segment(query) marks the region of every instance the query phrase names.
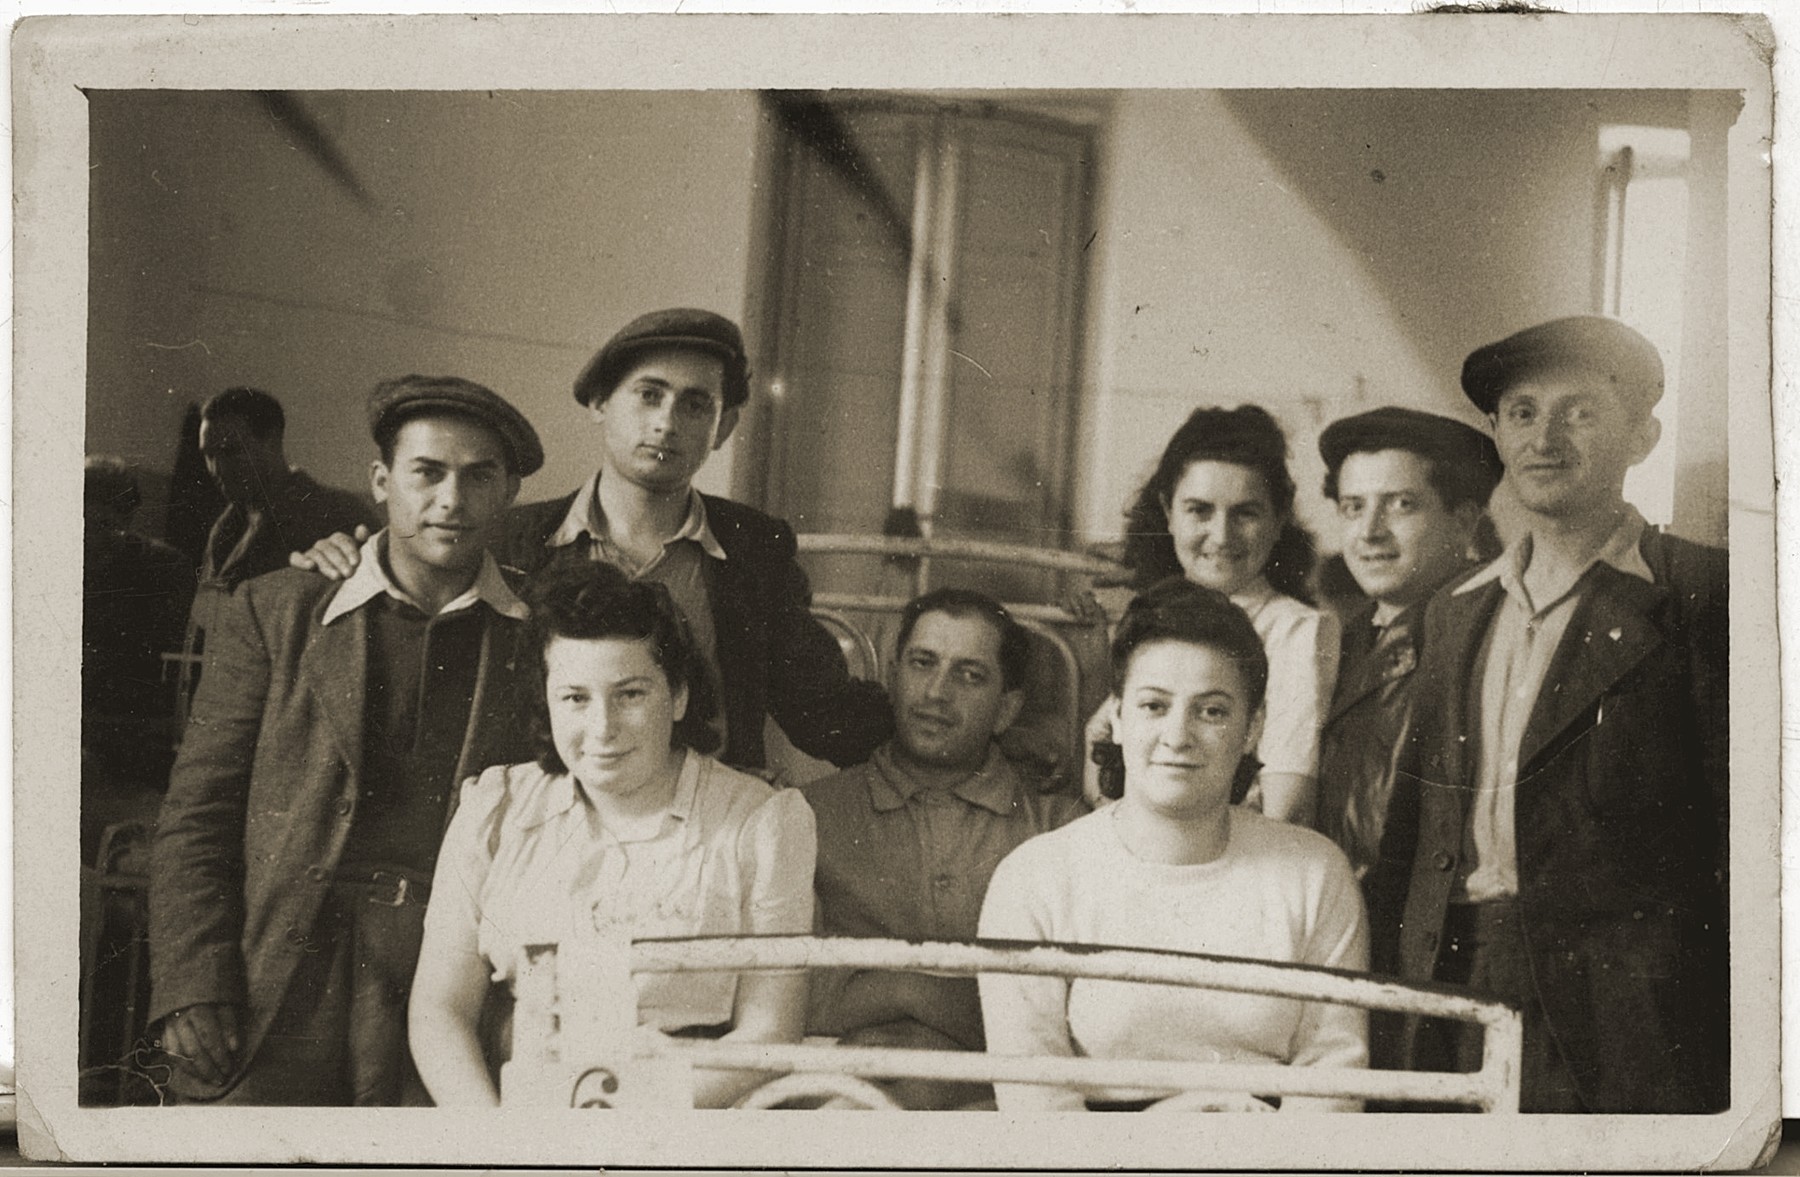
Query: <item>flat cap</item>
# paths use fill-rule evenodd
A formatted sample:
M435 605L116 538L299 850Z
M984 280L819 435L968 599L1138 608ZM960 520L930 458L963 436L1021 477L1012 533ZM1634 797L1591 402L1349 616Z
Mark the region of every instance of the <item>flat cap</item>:
M537 433L521 413L506 400L484 386L462 378L410 375L382 381L370 395L367 408L371 434L379 446L387 444L405 421L421 415L445 413L474 419L498 435L507 453L512 473L524 478L542 467L545 456Z
M692 348L718 355L724 363L723 403L727 409L743 404L748 399L748 363L740 328L730 320L713 312L690 308L675 308L650 312L629 322L609 339L578 376L574 386L575 399L584 406L611 393L625 373L632 359L649 349L673 347Z
M1485 433L1453 418L1407 408L1387 406L1334 421L1322 432L1317 447L1332 477L1350 454L1395 449L1415 453L1445 466L1451 473L1453 482L1471 498L1484 503L1502 477L1503 468L1494 443Z
M1501 396L1514 381L1529 370L1558 366L1579 368L1607 378L1640 412L1648 412L1662 396L1664 373L1661 357L1653 344L1640 333L1616 319L1599 316L1575 316L1548 321L1477 349L1466 358L1460 379L1466 396L1484 413L1493 414Z

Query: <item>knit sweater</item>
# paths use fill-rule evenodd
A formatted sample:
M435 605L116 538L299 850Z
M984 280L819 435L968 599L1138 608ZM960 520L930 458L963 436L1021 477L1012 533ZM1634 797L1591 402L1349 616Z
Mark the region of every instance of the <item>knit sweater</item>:
M1367 968L1368 938L1360 893L1345 855L1324 836L1234 806L1227 850L1217 861L1193 865L1167 865L1137 859L1121 841L1111 806L1023 844L1000 864L989 887L980 922L981 937L1175 950L1360 970ZM989 1050L999 1054L1342 1066L1367 1065L1366 1013L1354 1007L1139 983L987 974L979 982ZM1022 1084L999 1084L996 1093L1002 1111L1082 1110L1085 1098L1130 1099L1153 1093L1122 1089L1073 1090ZM1282 1110L1357 1110L1356 1102L1289 1097Z

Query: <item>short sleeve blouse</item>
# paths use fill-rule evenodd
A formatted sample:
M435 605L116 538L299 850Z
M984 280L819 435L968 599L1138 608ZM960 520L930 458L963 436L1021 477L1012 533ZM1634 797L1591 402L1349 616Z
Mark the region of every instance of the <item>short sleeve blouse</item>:
M596 931L633 937L791 933L811 931L816 840L812 811L797 792L783 792L695 752L684 756L673 801L653 835L623 841L605 826L570 775L550 775L533 763L491 768L465 785L439 857L425 933L449 943L474 943L496 982L510 982L522 947L593 937ZM731 1023L738 977L729 973L639 974L636 979L640 1023L665 1031Z
M1316 777L1321 729L1335 685L1339 652L1339 627L1336 617L1275 590L1261 579L1255 585L1230 597L1249 617L1264 646L1269 663L1265 724L1256 752L1265 772Z

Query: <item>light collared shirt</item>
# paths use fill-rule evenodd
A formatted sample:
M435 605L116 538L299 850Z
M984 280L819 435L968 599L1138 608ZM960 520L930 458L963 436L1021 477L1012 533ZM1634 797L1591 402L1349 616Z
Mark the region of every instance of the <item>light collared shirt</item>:
M1377 601L1371 619L1371 625L1378 630L1386 630L1400 614L1406 610L1407 606L1398 605L1385 601Z
M988 881L1001 861L1027 840L1074 820L1087 808L1073 796L1044 793L1021 776L993 743L981 767L947 786L920 780L895 756L891 742L878 749L869 762L800 787L816 816L819 842L815 879L820 929L825 935L959 941L974 939ZM901 984L898 973L819 970L813 974L808 1022L814 1032L841 1036L872 1028L857 1021L845 989L854 981L865 994ZM956 1028L979 1024L979 1005L974 978L962 978L939 987L940 1005L912 1017L969 1050L981 1049L980 1039L961 1040Z
M1604 562L1617 570L1653 583L1654 575L1638 550L1646 525L1642 515L1632 507L1603 546L1544 602L1533 601L1524 581L1533 554L1530 534L1523 536L1491 564L1453 592L1460 596L1498 581L1505 593L1490 625L1482 653L1476 754L1476 785L1466 836L1472 850L1463 898L1474 903L1517 896L1519 887L1515 832L1515 794L1524 735L1551 662L1579 603L1579 579L1595 564Z
M1229 599L1247 615L1263 644L1269 665L1264 727L1256 752L1265 773L1317 777L1321 727L1334 690L1340 652L1339 625L1335 615L1312 607L1271 587L1266 579L1260 578ZM1260 787L1247 803L1260 808Z
M800 788L818 815L820 843L816 884L823 922L827 934L959 940L973 938L989 876L1006 855L1027 839L1073 820L1086 810L1073 796L1043 793L1024 780L996 746L990 745L984 765L949 787L930 786L908 772L889 743L877 750L870 761Z
M649 580L665 585L684 616L706 666L716 700L723 701L722 678L716 650L716 633L705 571L705 557L726 561L727 555L711 530L701 493L690 488L688 514L679 530L665 541L660 551L648 562L637 566L612 540L598 494L600 474L598 470L581 486L561 524L545 542L552 549L585 543L589 559L613 564L635 580ZM725 748L728 736L723 705L715 708L712 726Z
M467 786L444 839L425 923L426 951L470 952L487 960L495 982L512 982L522 950L530 945L583 943L612 938L809 933L812 925L815 840L813 814L802 798L691 751L683 755L669 807L642 829L612 830L569 773L551 775L534 763L490 768ZM665 1030L730 1024L735 1010L737 974L716 972L644 973L634 976L640 1024Z
M427 612L391 579L385 568L387 529L383 527L362 544L358 566L333 595L321 619L322 624L328 625L384 594L423 612ZM509 588L492 555L484 552L481 566L469 588L439 609L438 615L456 612L483 602L503 616L522 621L529 617L528 606Z

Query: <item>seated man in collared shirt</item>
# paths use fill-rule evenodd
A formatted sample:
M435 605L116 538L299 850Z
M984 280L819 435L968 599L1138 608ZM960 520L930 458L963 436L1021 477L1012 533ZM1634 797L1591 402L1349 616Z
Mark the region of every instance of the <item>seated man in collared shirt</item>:
M1077 818L1086 808L1071 796L1045 793L1022 777L994 741L1019 715L1028 653L1027 633L997 602L978 592L942 588L908 603L901 616L893 681L897 732L868 763L802 787L817 816L818 854L815 885L821 934L961 941L974 938L988 881L1000 861L1022 842ZM851 1044L954 1050L985 1048L975 979L872 970L816 975L808 1030ZM909 1108L952 1108L990 1096L985 1085L901 1079L884 1085L898 1102Z
M1468 398L1489 417L1510 491L1522 509L1527 531L1491 565L1433 599L1428 608L1415 690L1417 758L1392 806L1379 869L1411 870L1398 949L1404 978L1461 984L1519 1005L1524 1017L1522 1112L1692 1113L1722 1110L1729 1101L1729 984L1726 915L1728 585L1725 554L1651 529L1622 495L1626 472L1654 449L1664 372L1654 345L1615 319L1580 317L1546 323L1477 350L1466 360L1461 381ZM1479 1063L1479 1037L1443 1024L1410 1025L1403 1044L1414 1066L1470 1070Z
M749 364L737 324L709 311L680 308L644 314L619 330L598 352L575 381L574 394L599 429L599 468L568 496L514 508L503 521L492 544L500 563L529 577L569 560L606 560L636 578L655 579L668 587L692 629L717 689L723 762L742 768L765 767L764 722L770 716L799 751L841 766L862 762L893 730L888 701L878 685L850 677L841 648L810 613L811 593L789 525L737 502L700 493L691 483L703 464L732 434L749 394ZM356 565L355 543L347 536L334 536L293 561L337 577Z

